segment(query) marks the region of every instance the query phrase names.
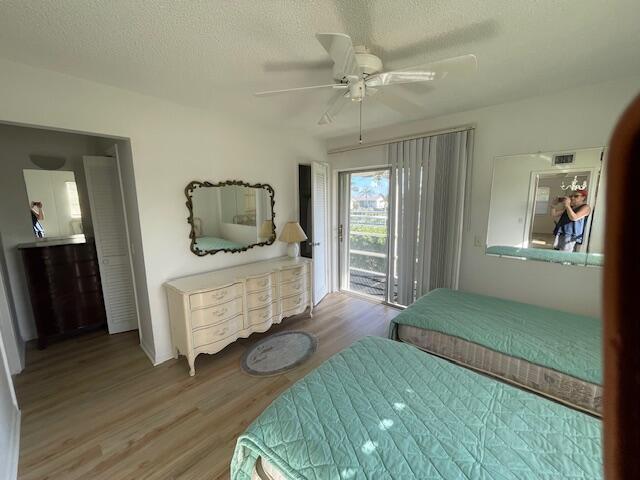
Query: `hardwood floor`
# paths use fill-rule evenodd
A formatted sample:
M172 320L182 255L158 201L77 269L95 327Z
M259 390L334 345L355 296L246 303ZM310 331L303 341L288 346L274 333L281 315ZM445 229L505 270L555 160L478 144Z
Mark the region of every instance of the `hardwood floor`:
M288 318L265 334L256 334L238 341L216 355L200 355L197 360L196 377L189 377L186 359L172 360L154 368L140 348L136 332L114 335L92 334L49 346L45 351L28 350L26 371L16 378L16 387L22 414L19 479L137 479L223 479L229 476L228 468L237 437L260 412L282 391L330 356L364 336L371 335L386 336L389 321L399 310L341 294L331 294L315 309L313 319L304 316ZM240 357L249 345L272 332L299 329L314 333L319 339L319 349L310 360L297 369L278 376L260 378L247 375L240 370Z

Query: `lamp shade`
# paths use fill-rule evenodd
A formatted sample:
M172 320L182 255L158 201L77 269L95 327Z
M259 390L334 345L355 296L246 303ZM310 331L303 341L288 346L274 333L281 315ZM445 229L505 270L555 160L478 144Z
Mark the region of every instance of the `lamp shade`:
M307 239L306 235L301 227L298 222L288 222L284 227L280 235L279 240L283 242L290 243L294 243L301 242Z
M259 236L263 238L267 238L272 236L273 232L272 226L273 224L271 219L267 220L264 220L261 225L259 233Z

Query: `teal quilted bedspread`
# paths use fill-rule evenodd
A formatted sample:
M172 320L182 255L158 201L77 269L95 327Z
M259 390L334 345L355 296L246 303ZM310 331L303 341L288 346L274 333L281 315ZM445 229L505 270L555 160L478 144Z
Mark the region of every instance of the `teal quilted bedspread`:
M548 400L499 382L425 353L410 345L369 336L331 358L283 393L255 420L238 440L231 466L232 480L249 480L258 456L265 458L289 479L404 479L502 479L603 479L601 453L601 421Z
M486 296L445 289L437 289L422 297L392 320L389 337L396 338L397 324L404 324L455 336L505 354L523 359L595 384L602 384L602 368L601 323L598 319Z

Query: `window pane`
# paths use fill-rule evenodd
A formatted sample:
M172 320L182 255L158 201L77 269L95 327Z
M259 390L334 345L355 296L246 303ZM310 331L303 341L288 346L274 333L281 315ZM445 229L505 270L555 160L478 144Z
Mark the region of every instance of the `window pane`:
M78 193L76 183L74 182L65 182L70 212L72 218L81 218L81 213Z
M388 250L388 215L389 171L384 169L379 171L361 172L351 174L349 222L350 227L349 236L349 289L356 292L374 296L384 299L386 295L387 260Z

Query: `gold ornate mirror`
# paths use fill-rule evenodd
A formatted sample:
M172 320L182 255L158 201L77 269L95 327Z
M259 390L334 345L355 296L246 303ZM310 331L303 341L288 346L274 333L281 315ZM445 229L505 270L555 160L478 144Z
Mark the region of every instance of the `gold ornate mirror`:
M269 184L251 184L241 181L229 180L217 183L193 181L185 187L186 205L189 212L188 222L191 227L190 236L190 250L199 257L220 252L241 252L257 246L271 245L276 239L274 216L274 190Z

